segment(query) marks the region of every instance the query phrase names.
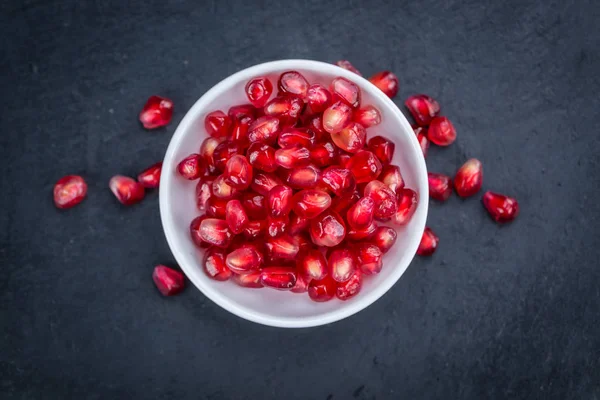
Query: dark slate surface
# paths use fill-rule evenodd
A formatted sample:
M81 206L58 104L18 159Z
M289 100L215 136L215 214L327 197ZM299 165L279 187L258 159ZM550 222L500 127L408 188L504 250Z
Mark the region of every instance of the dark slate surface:
M498 399L515 398L600 399L599 140L598 122L600 3L591 1L496 2L490 6L476 1L360 2L282 1L265 4L180 1L48 2L20 0L0 4L1 122L1 173L0 392L5 399L73 398L82 399L150 398L171 399ZM155 192L137 207L121 208L106 187L114 173L134 174L162 157L174 128L194 101L213 85L233 72L260 62L288 58L307 58L332 62L346 57L367 75L388 67L401 76L399 103L409 94L422 91L438 98L460 133L456 144L446 149L433 148L427 162L430 170L451 174L466 157L479 157L485 165L485 188L512 194L520 200L522 214L512 226L498 227L487 217L477 198L461 201L455 196L444 205L432 204L428 223L442 238L437 255L429 259L416 259L402 279L376 304L347 320L316 329L282 330L249 323L220 309L192 287L176 299L159 297L149 277L154 264L174 262L162 232ZM68 172L83 174L89 182L89 198L80 207L62 213L51 202L52 183ZM147 96L157 93L175 99L174 123L162 131L144 132L136 117Z

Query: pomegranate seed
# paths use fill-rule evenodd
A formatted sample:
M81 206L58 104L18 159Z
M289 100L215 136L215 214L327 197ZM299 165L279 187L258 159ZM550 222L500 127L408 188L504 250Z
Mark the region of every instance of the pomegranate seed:
M244 192L241 197L241 201L244 208L253 218L257 218L261 219L266 218L267 214L265 200L265 196L252 192Z
M289 219L286 215L285 217L274 218L272 217L268 217L267 222L267 232L268 236L273 237L279 237L287 231L289 223Z
M396 96L398 92L399 88L399 83L398 79L395 74L389 71L382 71L372 76L369 80L372 83L376 86L389 97L392 98Z
M299 192L294 195L292 200L294 212L299 216L306 218L311 219L317 216L327 209L331 204L331 197L325 191L307 189Z
M355 122L351 122L340 131L335 133L331 133L331 139L335 144L336 146L349 153L355 153L364 147L366 142L366 129L360 124Z
M454 127L450 121L445 117L435 117L431 122L428 129L427 135L429 140L435 144L441 146L447 146L453 143L456 139L456 131Z
M390 164L393 158L395 148L395 144L387 139L381 136L375 136L369 140L368 145L368 149L377 156L383 166Z
M222 142L218 139L211 137L207 137L202 143L200 149L200 155L204 160L207 167L208 172L212 175L216 172L216 168L214 158L213 156L216 148Z
M212 195L208 200L206 204L206 215L216 218L223 219L226 217L226 210L227 200L218 198Z
M405 184L399 168L398 166L394 165L387 165L383 167L383 168L379 179L386 185L395 193L404 188Z
M252 181L252 167L246 158L241 155L234 155L227 162L224 173L225 181L228 185L238 190L243 190L249 187Z
M264 196L266 196L268 193L274 186L283 184L283 182L276 176L272 174L264 172L258 172L254 174L253 180L251 186L252 190Z
M336 196L342 196L350 194L354 192L356 188L356 181L351 172L347 169L333 166L328 168L323 171L321 179L328 189L330 189Z
M235 234L238 234L243 232L249 220L248 216L241 203L239 200L234 199L228 202L226 208L226 220L230 230Z
M357 182L357 183L368 182L377 178L381 172L382 168L381 164L377 157L372 152L364 150L361 150L351 157L346 167L352 172Z
M352 116L352 108L343 102L338 101L326 109L323 114L322 121L323 127L325 131L331 134L340 132L351 120Z
M439 242L439 238L435 234L429 227L426 227L424 231L419 245L417 251L417 255L422 256L429 256L433 254L436 250L437 246Z
M341 300L345 301L357 295L360 291L362 287L362 272L358 269L356 269L347 281L337 285L336 293L336 297Z
M235 143L241 148L246 148L249 146L248 133L249 127L253 120L253 119L245 117L246 118L238 119L234 120L229 139L230 140Z
M253 221L248 221L244 230L244 236L249 239L255 239L263 235L266 230L266 220L255 220Z
M283 235L276 238L268 238L265 243L266 255L269 260L294 260L299 252L299 247L297 243L293 240L291 236L287 235Z
M319 84L314 84L309 87L307 92L306 99L308 105L311 111L315 113L319 113L323 112L326 108L330 106L332 102L332 96L330 92L323 86Z
M360 76L362 76L362 75L349 61L345 60L341 60L336 62L336 65L342 68L352 72Z
M318 246L332 247L336 246L342 242L346 233L346 228L340 215L333 211L328 210L318 215L318 217L311 220L311 224L309 231L313 243Z
M315 115L311 115L305 118L304 126L309 130L313 132L315 135L316 142L318 142L326 140L329 134L324 130L322 122L322 114L317 114Z
M146 188L157 188L159 185L162 166L162 162L159 162L149 167L140 173L137 178L138 182L142 184Z
M260 280L263 285L269 287L279 290L288 290L292 289L295 285L297 280L297 275L294 269L285 267L273 266L264 268L261 272Z
M457 193L460 197L468 197L474 195L481 189L483 178L483 171L481 162L478 160L473 158L464 163L457 172L454 179L454 186Z
M395 224L400 225L404 225L409 221L416 210L417 206L417 194L412 189L404 188L397 191L398 207L397 212L393 215L392 219Z
M370 275L378 274L381 270L383 265L382 259L383 253L377 245L370 243L360 243L355 246L355 251L358 263L363 273Z
M292 94L304 99L307 93L309 85L307 81L303 75L296 71L288 71L281 74L278 81L278 89L282 92Z
M292 212L290 216L290 223L288 231L291 235L295 235L302 232L307 231L308 227L310 224L310 219L306 218L307 217L302 217Z
M304 166L310 164L310 153L308 149L300 146L296 146L291 148L281 149L276 150L275 154L275 158L278 165L284 168L289 169Z
M396 195L389 187L382 182L377 180L374 180L367 184L364 190L365 197L371 197L375 202L375 212L374 214L376 218L381 219L389 218L395 214L398 207Z
M314 132L308 130L303 128L284 128L280 135L279 134L278 143L281 148L289 148L299 146L308 148L312 147L315 142L315 136Z
M430 198L432 198L441 201L446 201L450 196L452 192L451 177L442 174L432 173L428 173L429 192Z
M240 194L238 190L230 186L226 181L225 175L220 175L216 178L215 178L212 184L212 192L213 196L224 200L228 200L233 198Z
M330 276L326 276L323 280L313 280L309 282L308 292L309 296L313 301L318 302L325 302L331 300L335 295L337 287L336 281L333 280Z
M250 122L256 119L256 109L253 105L249 104L241 104L243 105L238 105L230 107L228 111L228 116L232 122L240 121L242 120L246 120Z
M139 115L139 119L145 129L155 129L169 124L172 118L173 110L173 101L169 99L157 96L151 96L147 101Z
M418 94L409 97L405 102L405 104L416 122L420 126L426 126L430 124L432 119L438 115L440 111L440 106L438 102L429 96L422 94Z
M341 77L336 77L338 78L333 79L330 85L330 90L333 97L334 101L342 101L350 106L354 108L358 107L360 103L360 90L356 84L345 78Z
M292 188L297 189L311 189L316 188L318 182L320 178L320 170L313 165L308 165L306 166L289 170L289 173L287 177L286 181Z
M374 220L370 225L365 228L361 229L350 228L347 233L347 239L354 241L360 241L368 239L371 239L374 235L378 227Z
M358 123L367 128L381 124L381 114L379 110L375 107L371 105L364 106L366 107L355 110L353 114L353 120Z
M260 288L264 287L260 280L261 271L256 271L245 274L232 274L232 281L240 286L248 288Z
M386 226L381 226L376 229L371 240L380 249L382 253L386 253L394 244L397 238L397 234L394 229Z
M318 144L310 150L310 155L311 161L319 167L323 167L328 166L333 164L336 158L337 154L337 149L333 143L328 142Z
M488 191L483 195L482 199L484 206L492 218L499 223L505 223L513 220L519 215L519 206L517 200L511 197L489 191Z
M292 200L293 192L291 188L287 186L283 185L275 185L269 192L266 197L267 201L267 211L271 217L275 218L284 217L288 215L292 208Z
M250 125L248 132L248 138L250 142L263 142L269 144L274 144L277 137L280 129L280 122L278 118L269 116L264 116L259 118Z
M132 205L139 202L144 198L145 194L144 187L140 183L129 177L117 175L111 178L109 182L109 187L119 202L125 205Z
M328 272L328 268L326 259L323 253L317 249L313 249L306 252L303 257L299 264L299 269L300 273L309 279L307 280L321 280L326 276Z
M242 148L236 143L226 140L218 145L214 150L213 155L213 161L217 170L222 172L225 171L226 166L228 161L235 155L242 153Z
M227 248L233 236L231 231L229 229L227 222L224 220L213 218L208 218L201 221L199 232L200 238L204 241L215 246L223 248Z
M73 175L68 175L58 180L54 186L53 192L54 202L55 206L60 209L65 209L73 207L83 201L87 193L87 184L81 176Z
M417 136L417 140L422 151L424 157L426 157L430 144L429 140L426 133L427 131L423 128L415 128L414 130Z
M245 88L245 92L249 100L254 107L261 108L266 104L271 95L273 91L273 86L269 79L265 77L259 77L251 80L246 84Z
M296 293L304 293L308 291L308 282L304 277L297 273L296 275L297 281L296 279L296 283L294 286L291 290L291 292Z
M355 190L351 195L336 197L332 200L331 209L336 212L342 215L345 215L351 206L358 201L361 197L359 192Z
M350 227L358 230L362 230L367 228L373 223L375 208L375 201L370 197L363 197L350 208L347 213L347 220Z
M200 232L200 226L202 221L209 217L205 216L207 215L203 215L195 218L191 221L189 231L190 229L190 236L192 240L197 246L202 247L207 247L207 243L203 241Z
M178 164L177 169L180 175L186 179L190 180L194 180L200 178L206 171L206 167L202 158L197 154L191 154L184 159Z
M339 151L336 160L337 164L341 166L343 168L348 168L349 162L353 155L342 151Z
M153 271L152 277L156 286L163 296L172 296L178 294L184 289L185 285L184 277L182 273L163 265L156 265Z
M204 123L206 131L210 136L218 138L227 136L229 132L232 122L228 115L221 111L217 110L210 113L206 115Z
M256 246L252 244L245 244L231 252L226 257L226 264L229 269L234 272L240 274L246 273L260 268L263 263L263 256Z
M295 124L302 112L304 107L304 103L302 99L292 96L277 96L267 103L264 108L264 112L266 116L277 117L281 123L283 125L287 126Z
M203 267L204 271L208 277L218 281L224 281L228 280L232 276L232 272L227 266L225 260L226 259L224 250L213 247L207 250L204 258Z
M356 268L356 262L350 250L346 249L333 249L328 258L329 273L334 280L338 282L344 282L349 279Z
M255 142L257 143L252 143L248 149L247 157L251 165L255 168L264 171L268 172L272 172L276 170L278 166L275 160L275 149L268 145L263 143Z

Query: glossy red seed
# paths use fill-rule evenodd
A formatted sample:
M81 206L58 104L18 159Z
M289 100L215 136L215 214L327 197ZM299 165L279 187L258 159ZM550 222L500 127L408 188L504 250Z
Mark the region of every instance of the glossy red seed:
M292 128L288 127L283 129L278 138L278 143L281 148L289 148L298 146L302 147L311 148L315 142L315 133L305 128Z
M294 195L292 200L294 213L299 216L311 219L317 216L331 206L331 197L325 191L307 189L299 192Z
M372 152L365 150L361 150L352 156L346 167L353 173L357 183L369 182L377 178L381 172L382 166L379 160Z
M353 155L340 150L337 155L336 160L337 164L343 168L348 168L349 162Z
M185 287L185 282L183 274L180 272L163 265L156 265L153 271L152 277L156 286L162 295L167 296L172 296L181 292Z
M383 266L383 262L382 260L383 254L378 246L372 243L358 243L353 248L355 252L358 263L363 273L370 275L378 274L381 270Z
M73 175L68 175L58 180L54 186L53 191L54 205L60 209L65 209L73 207L83 201L87 193L87 184L81 176Z
M210 113L206 115L204 122L206 131L210 136L218 138L226 137L229 133L230 128L232 122L228 115L218 109L217 111L210 112Z
M303 99L306 95L308 90L309 84L305 77L300 73L296 71L286 71L279 76L278 83L278 87L279 91L297 96Z
M324 130L329 133L335 133L339 132L351 121L352 115L352 108L343 102L339 101L333 104L324 111L322 119L322 122Z
M264 287L260 280L261 271L254 271L249 273L243 274L233 274L231 278L233 282L240 286L247 288L262 288Z
M220 175L215 178L212 184L212 192L213 196L224 200L228 200L233 198L239 195L239 191L228 184L224 175Z
M200 225L199 232L200 238L207 243L223 248L227 248L233 236L232 232L229 229L227 222L224 220L212 218L203 219Z
M251 217L257 219L261 219L266 218L267 215L265 199L265 196L250 191L242 193L242 194L240 199L244 208Z
M335 211L327 210L311 220L311 225L309 228L309 233L314 244L318 246L332 247L336 246L342 242L346 234L346 228L342 218Z
M373 223L375 210L375 201L370 197L363 197L352 206L350 208L347 213L347 221L349 226L354 229L358 230L362 230L367 228Z
M397 234L394 229L386 226L379 226L375 231L373 235L370 239L382 252L382 253L386 253L394 244L397 238Z
M426 227L424 231L419 245L417 251L417 255L422 256L429 256L433 254L436 250L439 242L439 238L435 234L429 227Z
M417 140L422 151L424 157L426 157L430 145L430 141L427 137L427 131L425 128L419 127L415 127L414 131L417 137Z
M252 220L247 222L246 226L243 232L244 236L248 239L255 239L259 237L263 236L266 231L267 224L266 220Z
M266 196L271 189L275 186L284 183L275 175L270 173L264 172L255 172L253 178L251 186L252 190L264 196Z
M245 117L245 118L234 120L229 137L229 141L230 140L235 143L241 148L247 148L249 145L248 132L250 124L253 122L253 119Z
M361 124L354 122L349 122L340 132L331 133L331 139L338 148L350 153L355 153L363 148L366 142L366 130Z
M379 181L380 180L386 185L395 193L404 188L405 184L399 168L398 166L394 165L388 165L383 167L382 171L379 177Z
M368 105L359 109L358 109L353 112L353 120L358 123L367 128L381 124L381 114L379 110L375 107L371 105Z
M321 179L328 189L338 196L345 196L353 193L356 188L356 181L350 170L343 168L332 166L324 170L322 174Z
M206 215L216 218L223 219L226 217L226 207L228 200L218 198L212 195L208 200L206 204Z
M280 130L280 122L278 118L269 116L264 116L259 118L250 125L248 132L248 138L251 143L256 142L263 142L269 144L273 144L276 140Z
M373 180L365 186L364 193L365 197L371 197L375 203L375 210L374 214L376 219L384 219L392 217L396 213L398 206L396 195L389 187L382 182L377 180Z
M381 162L382 166L388 165L392 161L394 153L395 148L395 144L389 140L381 136L375 136L368 141L368 149L376 155Z
M313 249L306 252L299 263L298 267L301 274L306 277L310 280L320 280L327 276L328 272L328 268L327 261L324 255L321 251L317 249Z
M434 173L429 172L428 175L429 192L430 198L440 201L446 201L450 196L452 192L452 185L450 177L442 174Z
M204 160L208 170L209 174L213 174L216 172L216 168L214 158L214 153L217 146L221 143L221 139L214 138L212 137L208 137L202 142L199 153Z
M428 126L433 118L439 115L440 111L440 106L437 101L429 96L423 94L419 94L408 97L405 104L416 122L419 126Z
M195 244L200 247L207 247L208 244L202 240L200 233L200 226L202 221L209 217L205 216L207 215L203 215L195 218L191 221L189 229L191 238L194 243Z
M312 84L308 89L306 97L306 101L310 109L313 113L319 113L323 112L326 108L330 106L332 102L332 96L330 92L323 86L319 84Z
M356 268L356 264L355 259L350 250L341 248L342 249L333 249L330 254L327 261L328 261L329 274L336 282L345 282L351 277Z
M304 118L303 126L314 133L315 135L316 142L320 142L326 140L330 135L324 130L322 122L322 114L317 114L315 115L311 115Z
M145 129L155 129L166 125L171 122L173 111L173 101L169 99L157 96L151 96L147 101L139 115L139 119Z
M316 188L320 178L320 170L313 165L307 165L307 166L296 168L289 170L285 170L289 172L286 178L288 185L294 189L312 189Z
M289 148L276 150L275 155L275 159L277 164L282 167L288 169L300 167L310 164L310 153L308 149L300 146L296 146Z
M214 150L213 155L213 159L216 169L217 170L223 172L225 170L227 163L233 156L238 154L242 154L243 150L238 144L228 140L226 140L219 144Z
M350 227L348 231L346 236L349 240L356 241L361 241L369 239L373 237L378 227L376 222L374 220L369 226L363 229L357 229Z
M236 199L228 201L226 208L226 221L230 229L234 234L238 234L243 232L249 221L249 218L240 201Z
M313 301L318 302L325 302L331 300L335 295L337 288L336 282L330 276L326 276L323 280L313 280L309 282L308 292L309 296Z
M125 205L131 205L139 202L144 198L145 194L144 187L140 183L129 177L118 175L111 177L108 186L119 202Z
M272 288L279 290L289 290L293 288L296 284L297 276L296 271L292 268L276 266L272 266L264 268L261 272L260 280L263 285Z
M270 216L274 218L284 217L288 215L292 208L292 200L293 192L291 188L287 186L283 185L275 185L269 192L266 197L267 203L267 211Z
M142 184L146 188L157 188L159 185L162 166L162 162L159 162L149 167L140 173L137 178L138 182Z
M226 264L229 269L235 273L241 274L253 271L259 269L263 263L264 259L262 254L256 246L252 244L245 244L240 247L230 252L226 257Z
M299 233L307 231L310 224L310 219L303 217L299 216L292 212L290 215L290 223L288 231L290 235L295 235Z
M319 167L323 167L331 165L334 163L338 153L337 148L333 143L328 141L328 142L321 143L314 146L310 151L310 157L312 162Z
M352 107L355 108L359 106L361 97L360 94L360 90L356 84L345 78L341 77L338 77L333 79L330 85L330 91L333 97L334 101L342 101Z
M427 134L429 140L435 144L441 146L447 146L453 143L456 139L456 130L451 122L445 117L435 117L431 122L428 129Z
M177 169L180 175L186 179L190 180L194 180L200 178L206 171L206 167L202 158L197 154L191 154L184 159L178 164Z
M233 123L242 120L246 120L250 122L256 119L257 109L253 105L249 104L242 104L240 105L236 105L231 107L228 111L228 116Z
M336 291L336 297L341 300L344 301L348 300L357 295L360 291L362 287L362 283L363 279L361 270L356 269L350 277L346 282L338 283Z
M268 172L272 172L276 170L278 166L275 160L275 149L268 145L260 142L256 142L251 144L247 152L247 158L251 165L256 169Z
M341 60L336 62L336 65L342 68L352 72L360 76L362 76L362 74L347 60Z
M245 157L241 155L234 155L227 162L224 173L225 181L228 185L238 190L243 190L249 187L252 181L253 170L251 165Z
M397 191L398 207L396 213L392 216L392 220L395 224L399 225L403 225L409 222L417 207L418 198L416 193L413 190L406 188Z
M352 194L340 197L336 197L332 200L331 209L336 212L342 215L346 215L346 214L350 207L358 201L361 197L360 192L356 191L352 193Z
M482 197L483 204L491 217L498 223L505 223L513 220L519 215L519 205L516 199L500 194L488 191Z
M278 118L280 122L283 126L287 126L294 125L302 113L304 106L304 102L299 97L291 96L277 96L267 103L264 108L264 115Z
M483 170L481 162L478 160L473 158L464 163L457 172L454 179L454 186L458 195L462 197L468 197L477 193L481 188L483 180Z
M267 235L271 237L278 237L284 234L287 230L289 226L289 218L286 216L277 218L269 217L267 219Z
M206 252L203 262L203 269L207 276L215 280L220 281L224 281L228 280L232 276L232 272L227 266L225 260L225 254L224 250L214 247L210 247Z
M369 80L372 83L376 86L389 97L391 98L395 97L398 92L399 88L399 82L397 76L393 73L389 71L382 71L372 76Z
M309 282L302 276L298 273L296 274L297 279L296 282L294 286L291 290L291 292L296 293L306 293L308 290L308 284Z
M285 234L279 237L273 238L270 237L266 239L265 244L266 255L267 259L272 260L294 260L297 256L299 252L299 246L297 242L289 235Z
M273 86L269 79L265 77L260 77L249 80L245 87L245 92L248 99L253 106L258 108L262 108L267 102L271 95L273 91Z

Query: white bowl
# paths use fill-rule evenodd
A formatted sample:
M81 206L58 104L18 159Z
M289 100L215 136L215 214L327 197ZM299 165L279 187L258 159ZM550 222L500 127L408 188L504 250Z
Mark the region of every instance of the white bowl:
M351 72L331 64L308 60L282 60L260 64L233 74L216 85L202 96L187 113L177 128L170 142L163 164L160 188L160 207L162 223L168 243L179 265L196 287L210 299L225 309L238 316L265 325L291 328L316 326L338 321L360 311L374 302L391 288L407 268L414 256L424 229L428 207L428 188L426 167L422 153L410 124L392 101L369 81ZM189 237L189 224L198 214L195 204L195 181L190 182L177 176L176 167L179 161L191 153L198 152L202 141L207 136L204 127L204 118L207 113L219 109L225 112L233 105L248 103L243 88L249 79L260 76L267 76L275 86L279 75L286 70L298 70L312 83L321 83L328 87L330 81L337 76L348 78L358 85L362 92L362 105L372 104L382 112L382 124L367 130L368 138L380 134L394 141L396 148L393 163L399 165L407 186L419 194L418 208L407 226L395 227L398 234L396 244L384 257L384 265L380 274L365 278L361 292L357 296L345 302L336 299L323 303L312 302L308 295L277 291L266 288L256 289L243 288L231 282L217 282L207 277L202 270L202 254Z

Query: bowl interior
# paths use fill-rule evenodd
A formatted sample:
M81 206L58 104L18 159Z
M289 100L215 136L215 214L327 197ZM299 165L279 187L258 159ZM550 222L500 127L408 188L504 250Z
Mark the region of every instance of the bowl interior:
M226 309L246 319L273 326L292 327L314 326L342 319L366 307L387 291L399 278L408 266L414 255L425 225L428 195L425 162L411 127L394 103L366 80L350 72L329 64L305 60L285 60L261 64L236 73L218 84L205 94L190 110L178 127L171 141L164 161L161 179L160 204L162 221L167 239L177 261L188 277L205 295ZM372 104L382 112L382 124L367 130L368 138L381 134L395 142L396 148L393 163L399 165L407 187L413 188L419 195L418 208L410 223L402 227L394 227L398 234L396 245L384 256L384 267L380 274L365 278L361 293L351 300L343 302L336 299L325 303L315 303L305 294L297 294L267 289L254 289L242 288L231 282L217 282L208 278L202 270L202 252L194 245L189 236L189 224L199 213L195 205L195 182L186 181L176 175L176 164L190 153L198 152L202 141L206 138L203 121L206 114L217 109L227 112L230 106L247 103L243 88L249 78L266 75L276 85L278 75L289 69L299 70L311 83L320 83L328 87L330 81L337 76L343 76L354 81L362 90L362 105Z

